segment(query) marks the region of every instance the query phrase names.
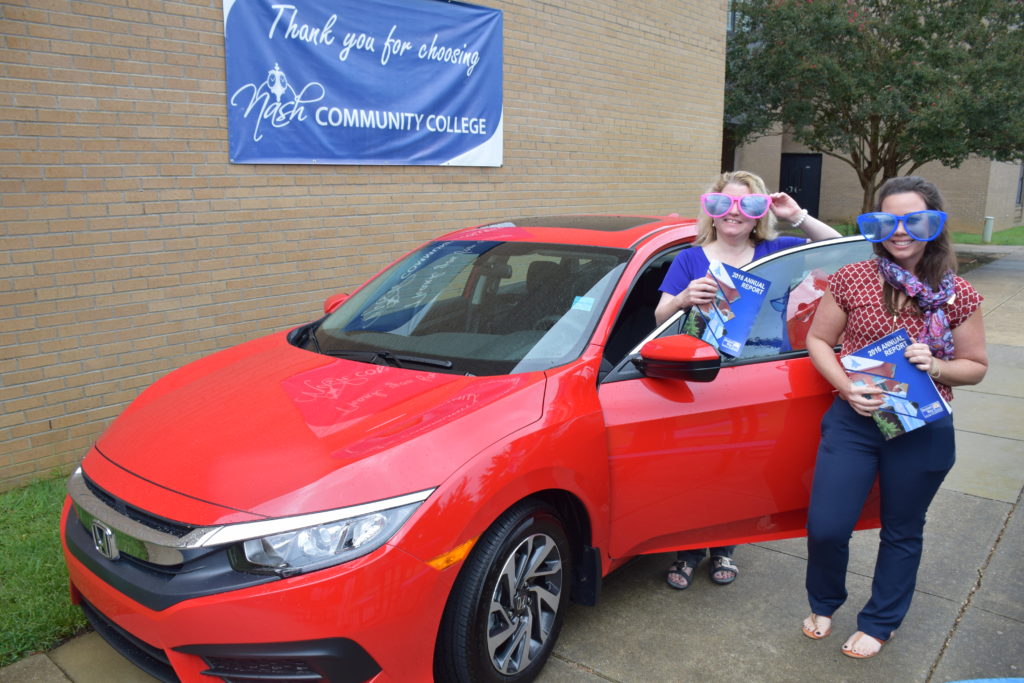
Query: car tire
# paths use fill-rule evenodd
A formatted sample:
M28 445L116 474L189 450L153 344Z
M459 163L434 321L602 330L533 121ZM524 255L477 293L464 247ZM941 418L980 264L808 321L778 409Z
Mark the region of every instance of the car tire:
M540 672L558 637L571 590L572 554L564 526L551 508L537 501L525 501L508 510L483 534L463 566L450 594L441 623L435 660L435 679L439 681L520 683L533 680Z

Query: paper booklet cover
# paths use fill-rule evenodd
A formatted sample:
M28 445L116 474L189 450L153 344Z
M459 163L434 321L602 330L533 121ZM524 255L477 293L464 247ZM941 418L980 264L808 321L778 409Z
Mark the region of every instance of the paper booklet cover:
M904 349L913 342L906 330L901 329L841 358L842 365L855 386L877 386L884 392L881 396L886 403L872 415L885 439L890 439L915 429L950 414L951 410L949 405L938 391L931 377L917 368L905 358Z
M717 282L716 296L713 303L697 306L705 325L700 337L723 352L735 357L739 356L765 299L770 285L769 281L712 259L707 275Z

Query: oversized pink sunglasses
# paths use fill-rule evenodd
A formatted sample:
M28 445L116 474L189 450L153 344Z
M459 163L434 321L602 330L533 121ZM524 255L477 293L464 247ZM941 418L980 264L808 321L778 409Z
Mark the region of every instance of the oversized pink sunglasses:
M728 213L734 205L738 205L740 213L750 219L758 219L764 216L768 211L772 202L771 196L764 194L749 194L737 197L722 193L706 193L701 196L701 203L704 211L711 217L721 217Z

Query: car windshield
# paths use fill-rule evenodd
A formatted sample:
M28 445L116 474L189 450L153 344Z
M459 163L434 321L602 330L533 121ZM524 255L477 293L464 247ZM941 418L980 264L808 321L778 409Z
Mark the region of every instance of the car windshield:
M631 253L626 250L553 244L485 241L438 241L422 247L375 278L319 324L306 346L323 354L403 367L476 375L512 374L552 368L577 358L584 348Z

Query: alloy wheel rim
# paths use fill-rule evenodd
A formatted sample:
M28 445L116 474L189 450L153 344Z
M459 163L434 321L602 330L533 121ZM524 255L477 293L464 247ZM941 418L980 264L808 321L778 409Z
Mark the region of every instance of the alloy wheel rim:
M533 534L526 538L510 553L499 575L490 600L487 622L487 646L492 665L502 674L508 675L520 672L527 668L551 637L562 595L563 581L563 566L559 550L553 538L545 534Z

